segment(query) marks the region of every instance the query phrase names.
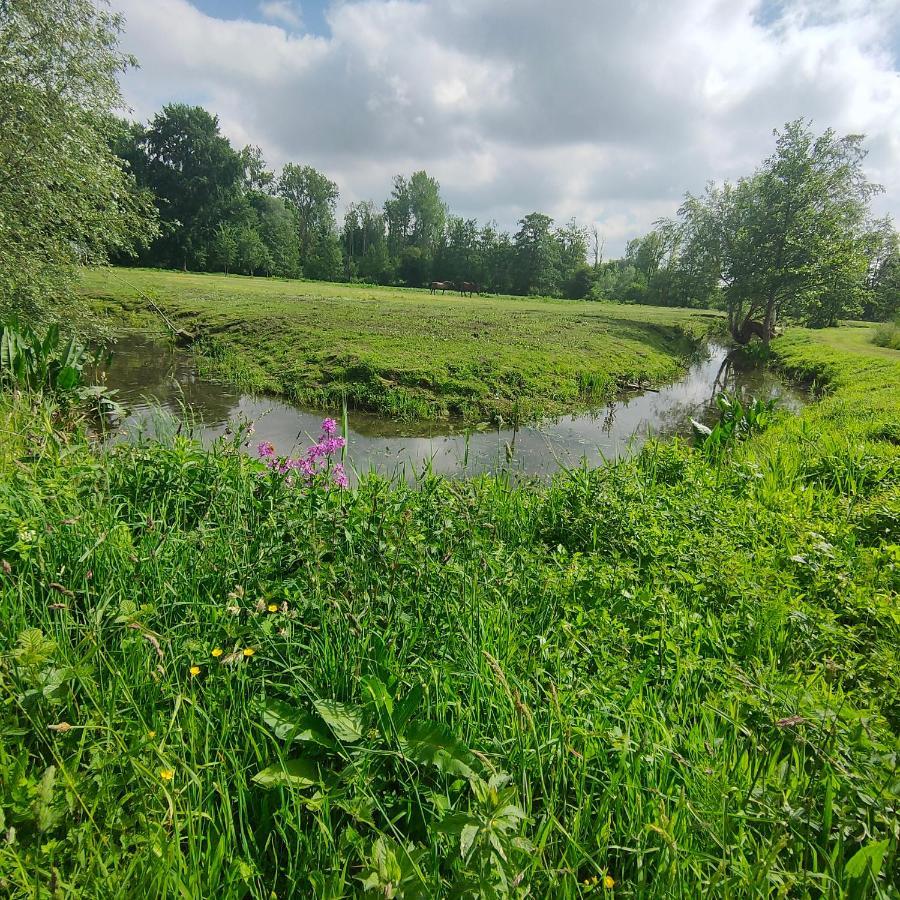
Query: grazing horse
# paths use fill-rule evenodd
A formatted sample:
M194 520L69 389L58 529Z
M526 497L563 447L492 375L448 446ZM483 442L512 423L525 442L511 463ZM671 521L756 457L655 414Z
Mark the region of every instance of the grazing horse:
M435 294L437 290L441 290L442 294L447 290L453 289L454 285L452 282L445 282L435 281L430 284L430 293Z
M462 281L459 285L460 294L467 294L470 296L481 293L481 287L478 283Z

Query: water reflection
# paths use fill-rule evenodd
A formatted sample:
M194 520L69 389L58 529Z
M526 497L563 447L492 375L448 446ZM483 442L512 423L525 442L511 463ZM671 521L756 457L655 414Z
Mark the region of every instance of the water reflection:
M373 469L383 474L412 478L428 464L436 472L458 477L506 470L523 475L546 477L561 467L592 466L636 451L651 433L663 436L690 432L689 418L706 419L713 416L714 397L724 388L745 397L777 397L792 410L802 406L802 396L773 373L713 343L680 380L653 392L633 393L590 413L564 417L533 426L466 433L451 423L419 423L417 428L368 414L351 413L347 456L351 468L360 473ZM280 454L302 449L317 432L324 413L302 408L275 398L254 396L196 376L190 354L163 346L137 333L119 341L105 375L108 387L116 389L129 410L116 439L133 439L137 434L151 435L159 430L159 409L180 416L185 409L197 422L196 435L207 444L223 434L230 424L244 419L255 422L254 441L270 440Z

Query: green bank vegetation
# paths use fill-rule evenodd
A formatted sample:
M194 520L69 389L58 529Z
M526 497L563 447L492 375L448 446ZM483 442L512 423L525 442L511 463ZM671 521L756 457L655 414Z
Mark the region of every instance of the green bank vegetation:
M74 397L83 356L73 343L17 332L0 354L0 895L25 897L498 897L897 896L898 812L900 481L900 354L867 326L790 332L772 344L779 365L814 386L818 400L794 419L758 405L723 406L723 422L695 449L680 443L647 445L636 458L612 467L565 473L545 487L516 486L501 477L458 482L429 477L414 487L369 477L353 492L323 478L312 484L241 453L245 433L208 451L178 435L158 444L98 446L89 440ZM696 336L709 322L694 312L503 300L449 301L415 294L170 274L131 273L180 329L198 333L203 364L247 384L300 394L305 386L404 415L515 410L515 398L547 408L601 394L618 378L664 378L678 366L677 330ZM0 310L74 322L73 283L79 262L97 263L157 236L148 196L115 153L119 22L86 0L5 0L0 27L0 156L11 175L0 180ZM698 199L697 216L724 211L726 248L700 257L715 282L734 272L732 323L768 335L787 297L834 315L841 283L868 289L880 316L895 300L896 238L875 255L858 194L847 195L845 230L832 203L816 223L817 192L807 194L801 221L767 219L765 195L784 213L786 179L771 175ZM146 324L149 304L116 274L85 274L84 292L119 317ZM545 217L523 221L522 256L540 263L554 238ZM791 260L778 254L779 234L824 240L821 258L791 244ZM859 147L827 133L819 147L841 154L854 174ZM265 200L259 208L283 237L284 209ZM415 222L399 216L404 249L415 249ZM869 290L878 257L888 275ZM791 157L806 174L815 153Z
M0 642L0 732L0 881L7 896L350 896L669 896L891 896L896 887L900 689L898 587L900 516L900 353L871 345L872 328L792 332L773 343L780 365L817 385L818 403L712 455L675 443L649 446L629 463L560 476L547 488L514 487L497 478L463 482L429 479L414 488L368 478L352 493L329 486L299 490L225 443L208 452L187 441L99 449L55 420L52 400L5 392L0 399Z
M397 417L420 418L460 415L473 420L502 416L508 420L600 404L623 384L675 378L702 335L723 322L719 314L706 311L506 297L433 296L427 291L133 269L95 269L83 271L80 289L96 310L123 324L167 326L155 310L160 310L173 326L194 335L200 370L252 389L270 391L309 404L337 408L345 397L350 405Z

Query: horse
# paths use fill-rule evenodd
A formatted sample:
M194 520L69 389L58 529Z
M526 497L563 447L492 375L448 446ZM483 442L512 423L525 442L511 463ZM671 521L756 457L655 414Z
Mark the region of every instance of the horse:
M459 283L459 290L461 295L468 294L470 297L474 294L481 294L481 286L477 283L464 281Z
M435 294L437 290L441 290L442 294L447 290L453 289L454 285L452 282L445 282L435 281L430 283L430 293Z

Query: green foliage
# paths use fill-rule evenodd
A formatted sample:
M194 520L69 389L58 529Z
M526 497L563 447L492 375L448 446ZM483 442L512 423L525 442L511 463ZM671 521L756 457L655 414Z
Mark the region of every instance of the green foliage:
M136 191L132 177L107 144L117 127L111 113L122 105L116 77L132 60L116 48L121 18L89 0L5 0L0 11L0 282L0 318L18 314L34 322L65 319L70 327L77 312L71 292L79 264L103 264L110 252L126 254L155 233L150 200Z
M879 326L875 333L873 340L878 345L896 350L900 350L900 322L891 322Z
M736 394L724 392L716 396L716 403L719 410L719 421L711 428L695 420L691 420L697 446L710 456L716 456L739 441L765 429L770 423L777 401L773 398L767 400L751 398L745 405Z
M101 385L87 385L84 381L84 371L86 366L99 360L101 353L92 355L72 337L63 343L58 325L50 325L42 339L30 327L13 322L0 327L0 387L35 392L42 392L54 398L64 410L71 411L74 404L81 404L97 414L114 420L123 417L124 410L115 399L116 392Z
M304 272L310 277L327 280L339 277L341 270L340 252L335 233L335 209L338 196L337 185L312 167L288 163L277 180L277 192L294 212L297 225L299 258Z
M897 868L896 755L900 715L897 513L900 467L897 352L871 345L872 328L790 331L771 346L780 366L827 389L797 417L779 416L715 463L685 444L648 444L637 458L613 467L567 473L545 486L515 486L500 477L458 483L430 476L415 487L366 478L354 492L274 490L233 441L207 451L186 440L96 448L78 434L59 432L33 395L0 393L0 888L8 897L122 895L252 898L279 896L596 896L609 876L619 896L736 897L770 895L891 896Z
M709 186L702 197L687 196L679 214L691 257L698 260L714 282L724 282L732 335L743 344L758 332L767 343L777 320L788 316L814 326L834 325L840 316L848 317L860 312L870 253L868 217L870 197L881 188L868 182L862 167L865 155L860 134L841 137L829 130L817 137L805 121L795 120L776 133L776 150L753 175L739 180L735 185Z
M0 385L35 391L46 390L63 394L72 391L81 384L82 371L88 360L87 352L71 338L61 346L59 326L50 325L43 340L29 327L12 323L0 327Z

